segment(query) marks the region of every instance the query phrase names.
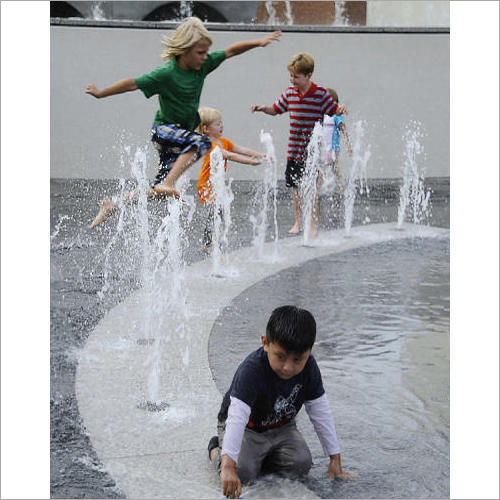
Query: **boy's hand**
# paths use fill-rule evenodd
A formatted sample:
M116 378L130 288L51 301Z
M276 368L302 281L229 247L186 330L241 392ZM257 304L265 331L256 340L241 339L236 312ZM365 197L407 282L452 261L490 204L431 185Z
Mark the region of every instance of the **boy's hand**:
M257 111L265 111L263 110L267 107L264 105L252 105L250 109L252 113L256 112Z
M336 114L340 115L344 114L348 114L348 110L346 106L347 105L342 104L338 104L336 112Z
M239 498L242 490L241 482L238 475L236 471L236 465L234 461L226 455L222 456L221 478L223 493L226 497L231 498Z
M100 98L100 92L96 87L94 84L88 84L85 88L85 92L97 98Z
M262 48L266 46L275 40L278 41L282 33L281 31L276 31L271 34L260 39L259 44Z
M262 164L262 160L261 159L254 156L249 159L251 165L258 165Z
M342 471L340 454L330 456L330 461L328 469L328 473L332 479L351 480L357 479L357 475L346 471Z

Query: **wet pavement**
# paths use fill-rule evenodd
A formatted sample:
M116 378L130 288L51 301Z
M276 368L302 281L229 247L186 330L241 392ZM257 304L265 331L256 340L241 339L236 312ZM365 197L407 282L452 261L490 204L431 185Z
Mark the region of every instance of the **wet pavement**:
M61 180L51 180L51 498L123 498L124 494L117 488L113 479L103 467L91 444L80 417L75 396L75 375L78 353L97 324L109 310L140 286L138 265L125 261L117 273L107 274L104 264L105 250L116 228L117 219L112 219L100 229L91 232L88 226L104 193L110 194L117 191L118 185L115 181ZM370 184L370 194L356 202L353 225L396 221L399 198L399 183L378 181ZM230 237L230 249L251 245L252 226L248 216L254 209L254 195L258 185L251 181L233 182L235 196L232 208L233 227ZM440 227L449 227L449 179L434 179L425 182L433 190L431 216L425 223ZM204 222L204 212L198 206L187 233L190 243L186 258L187 262L195 262L206 257L200 248ZM337 196L331 198L323 197L320 227L330 229L343 226L342 200ZM291 201L288 190L280 183L278 197L278 224L281 237L287 237L286 232L293 222ZM150 203L151 226L158 224L165 212L165 203ZM107 292L100 297L105 284Z

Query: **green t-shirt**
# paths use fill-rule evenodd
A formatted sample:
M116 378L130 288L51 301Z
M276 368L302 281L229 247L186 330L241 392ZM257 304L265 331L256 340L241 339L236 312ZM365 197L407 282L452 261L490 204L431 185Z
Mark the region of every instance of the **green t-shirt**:
M174 57L163 65L146 74L139 77L135 80L138 87L148 99L154 95L158 94L160 109L155 114L154 125L169 124L177 124L187 130L194 130L199 122L198 112L199 102L204 80L209 73L217 68L225 60L226 56L224 49L208 54L207 59L200 70L182 70Z

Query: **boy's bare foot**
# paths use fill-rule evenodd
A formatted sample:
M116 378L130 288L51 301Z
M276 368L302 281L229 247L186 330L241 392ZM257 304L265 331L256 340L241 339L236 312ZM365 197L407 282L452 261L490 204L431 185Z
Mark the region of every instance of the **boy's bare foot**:
M318 234L317 228L315 226L311 226L310 228L309 235L311 237L316 237Z
M116 211L117 207L116 203L111 200L103 199L100 206L99 212L90 226L91 229L94 229L98 225L106 220L112 213Z
M217 446L210 451L210 461L215 461L219 452L219 448Z
M300 225L297 223L296 222L288 232L290 234L298 234L300 231Z
M173 196L177 199L181 198L180 197L180 193L172 186L167 185L162 183L163 184L157 184L153 189L157 196L164 198L166 196Z

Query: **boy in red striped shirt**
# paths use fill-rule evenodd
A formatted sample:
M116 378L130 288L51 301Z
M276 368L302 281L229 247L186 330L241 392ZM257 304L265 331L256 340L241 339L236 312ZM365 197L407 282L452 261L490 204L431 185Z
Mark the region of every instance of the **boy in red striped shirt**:
M298 188L305 169L305 165L308 143L316 122L322 122L324 115L332 116L337 112L341 114L347 111L345 106L337 103L326 89L310 80L314 69L314 60L312 56L306 53L298 53L292 57L287 67L290 74L290 85L276 101L273 105L254 105L250 108L252 112L260 111L272 116L288 112L290 113L290 131L288 145L287 163L285 173L286 185L293 188L292 193L295 221L288 233L295 234L300 232L302 225L302 202ZM310 230L313 237L318 233L316 228L319 203L315 200Z

